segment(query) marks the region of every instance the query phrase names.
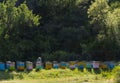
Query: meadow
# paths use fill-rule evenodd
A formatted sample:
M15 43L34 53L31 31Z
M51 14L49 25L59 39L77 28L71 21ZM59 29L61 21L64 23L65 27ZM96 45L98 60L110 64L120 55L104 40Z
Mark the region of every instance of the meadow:
M100 70L100 72L99 73L95 73L93 70L90 72L85 69L84 70L83 72L77 69L73 70L67 69L55 69L47 70L43 69L37 72L34 70L33 70L30 72L26 71L22 72L17 72L15 71L11 72L7 71L3 72L0 72L0 83L28 83L26 82L33 83L120 83L119 77L120 73L119 74L120 70L120 67L117 67L115 68L111 71L106 71Z

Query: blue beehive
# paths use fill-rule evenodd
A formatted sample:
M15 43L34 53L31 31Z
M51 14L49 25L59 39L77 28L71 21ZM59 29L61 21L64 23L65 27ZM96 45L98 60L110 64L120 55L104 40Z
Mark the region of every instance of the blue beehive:
M11 62L12 61L7 61L6 64L6 69L8 69L9 70Z
M17 70L19 71L23 71L25 68L25 63L23 62L17 62L16 66L17 64Z
M0 63L0 71L4 71L5 69L5 64L1 62Z
M11 71L15 70L15 62L7 61L6 64L6 69L10 70Z
M84 68L86 64L84 61L81 61L77 63L78 67L78 69L84 69Z
M114 62L109 62L107 65L109 69L113 69L115 66Z
M53 67L54 69L58 69L59 67L59 63L58 65L57 61L53 61Z
M67 68L67 66L66 62L61 62L60 64L60 68L63 69Z

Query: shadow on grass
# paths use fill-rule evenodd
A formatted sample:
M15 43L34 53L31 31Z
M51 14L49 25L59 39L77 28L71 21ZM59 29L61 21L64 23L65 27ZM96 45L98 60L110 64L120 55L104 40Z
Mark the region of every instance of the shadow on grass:
M0 71L0 81L5 80L10 80L14 78L12 74L10 72Z
M0 71L0 81L5 80L9 80L18 79L22 80L20 79L24 79L23 74L24 73L28 74L29 73L31 72L23 72L17 71L17 73L14 73L11 71L12 72L8 71Z
M102 71L98 68L94 68L93 71L95 74L100 74L101 72Z

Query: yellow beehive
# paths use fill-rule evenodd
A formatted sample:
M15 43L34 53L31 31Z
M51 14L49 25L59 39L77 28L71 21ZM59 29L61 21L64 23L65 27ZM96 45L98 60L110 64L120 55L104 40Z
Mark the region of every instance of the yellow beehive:
M50 62L46 62L45 65L45 69L51 69L52 67L52 63Z
M75 65L77 63L75 61L71 61L70 60L69 65Z
M21 66L20 68L19 66L19 70L24 70L25 68Z
M82 61L81 61L76 64L79 66L83 65L85 67L86 66L86 62Z
M108 68L106 64L104 63L100 63L100 68L104 68L102 69Z

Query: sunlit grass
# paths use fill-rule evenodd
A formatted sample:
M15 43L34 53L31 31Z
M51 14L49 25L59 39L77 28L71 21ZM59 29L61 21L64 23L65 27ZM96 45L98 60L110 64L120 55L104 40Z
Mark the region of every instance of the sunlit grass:
M14 71L9 73L10 72L0 72L0 81L1 79L0 83L111 83L113 82L109 81L112 77L111 75L113 74L110 72L103 72L103 70L100 74L96 74L92 71L93 72L89 72L86 70L83 71L85 72L82 72L77 69L73 70L67 69L55 69L47 70L43 69L43 70L37 72L34 70L30 72L25 71L23 72L18 72Z
M89 77L87 78L82 78L76 77L74 78L68 78L60 79L62 78L58 79L44 79L30 80L17 80L5 81L1 81L0 83L113 83L111 82L110 82L104 79L95 79L97 78L90 79ZM89 79L88 80L88 78L89 78Z

